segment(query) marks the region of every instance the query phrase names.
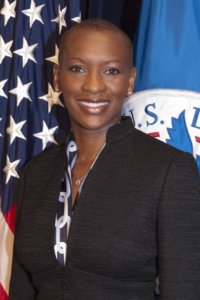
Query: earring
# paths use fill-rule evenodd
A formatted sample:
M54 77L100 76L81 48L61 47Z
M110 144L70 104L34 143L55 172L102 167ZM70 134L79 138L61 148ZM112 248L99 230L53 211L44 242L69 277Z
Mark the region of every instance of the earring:
M132 92L130 91L128 91L127 95L128 97L132 95Z

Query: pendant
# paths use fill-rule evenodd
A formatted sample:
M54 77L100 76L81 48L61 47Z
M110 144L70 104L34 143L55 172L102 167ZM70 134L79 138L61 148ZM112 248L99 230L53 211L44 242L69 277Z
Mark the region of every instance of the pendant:
M82 180L78 179L75 181L76 185L80 185L81 181Z

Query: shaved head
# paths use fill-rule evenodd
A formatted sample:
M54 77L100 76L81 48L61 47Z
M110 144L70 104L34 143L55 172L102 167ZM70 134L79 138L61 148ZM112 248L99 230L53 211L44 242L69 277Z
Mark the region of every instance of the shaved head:
M88 30L89 31L103 32L111 33L117 35L121 38L121 40L128 52L128 58L130 63L130 67L134 66L133 65L133 48L132 43L127 34L118 27L111 23L105 20L101 19L87 19L89 20L85 20L80 23L78 23L71 28L66 30L66 31L62 36L60 41L59 50L59 65L62 65L62 62L65 54L65 50L69 43L71 38L74 34L86 34ZM127 53L124 54L127 55Z

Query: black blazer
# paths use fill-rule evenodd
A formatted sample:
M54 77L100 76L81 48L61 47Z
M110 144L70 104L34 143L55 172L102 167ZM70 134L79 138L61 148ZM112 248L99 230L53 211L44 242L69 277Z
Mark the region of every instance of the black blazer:
M175 149L133 128L131 121L127 119L120 124L110 128L107 134L107 143L105 147L85 181L81 194L77 201L71 224L68 243L67 262L65 268L59 265L54 255L54 230L55 216L61 180L66 163L65 146L54 146L40 154L27 164L21 177L19 190L14 255L9 300L61 300L65 299L82 300L108 300L152 300L155 286L155 277L159 274L162 300L195 300L200 299L200 191L199 178L195 162L192 156Z

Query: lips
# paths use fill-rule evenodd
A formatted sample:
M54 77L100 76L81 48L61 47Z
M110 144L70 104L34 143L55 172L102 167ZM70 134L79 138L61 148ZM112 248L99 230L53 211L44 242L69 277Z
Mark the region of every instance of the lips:
M95 114L103 112L108 106L110 102L111 101L105 100L101 100L103 99L97 100L87 100L83 99L85 100L79 100L78 102L81 107L81 108L90 113L95 113Z

